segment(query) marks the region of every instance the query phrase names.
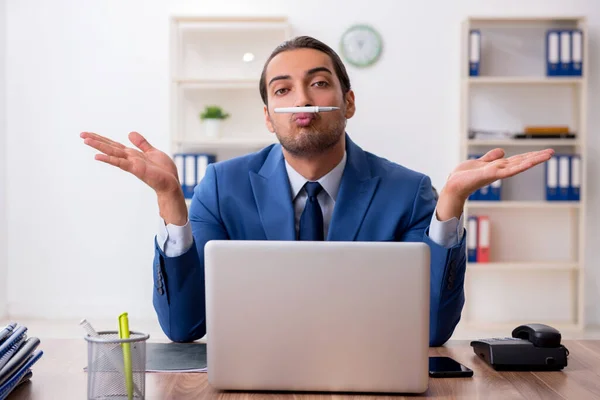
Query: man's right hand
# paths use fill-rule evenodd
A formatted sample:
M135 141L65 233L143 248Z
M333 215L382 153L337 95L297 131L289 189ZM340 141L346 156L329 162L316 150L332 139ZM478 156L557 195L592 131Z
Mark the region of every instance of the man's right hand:
M136 131L129 134L129 139L139 150L127 147L122 144L91 132L83 132L79 136L84 139L84 143L102 153L94 155L96 160L115 166L132 174L152 188L156 192L161 216L167 224L171 223L180 226L186 225L188 219L187 208L181 187L176 166L171 158L166 154L150 145L146 139Z

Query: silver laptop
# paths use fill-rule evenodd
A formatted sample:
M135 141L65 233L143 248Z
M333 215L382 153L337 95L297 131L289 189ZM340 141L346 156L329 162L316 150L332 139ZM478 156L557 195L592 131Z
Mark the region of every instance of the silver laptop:
M209 382L214 388L228 390L423 393L428 385L430 250L426 243L366 242L235 241L210 241L205 248L206 306L207 318L207 372Z

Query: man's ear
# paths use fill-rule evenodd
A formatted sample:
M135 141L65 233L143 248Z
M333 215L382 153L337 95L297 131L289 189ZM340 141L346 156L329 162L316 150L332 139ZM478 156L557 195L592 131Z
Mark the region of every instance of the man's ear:
M264 108L265 124L268 129L271 133L274 133L275 131L273 125L271 121L271 118L269 114L268 108L265 104Z
M351 118L354 114L356 110L355 103L355 96L354 91L350 90L346 93L345 98L345 106L346 104L345 118L347 119Z

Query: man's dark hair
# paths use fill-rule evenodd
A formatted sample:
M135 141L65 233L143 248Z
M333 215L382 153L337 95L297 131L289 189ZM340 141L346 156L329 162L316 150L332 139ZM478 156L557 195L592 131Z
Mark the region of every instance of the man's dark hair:
M266 69L271 60L277 55L285 51L306 48L318 50L328 55L331 59L333 63L335 72L341 84L342 92L345 95L351 88L350 80L345 67L342 61L336 52L330 47L324 43L316 39L309 36L299 36L282 43L275 48L265 63L260 78L259 87L262 100L266 106L268 102L266 76Z

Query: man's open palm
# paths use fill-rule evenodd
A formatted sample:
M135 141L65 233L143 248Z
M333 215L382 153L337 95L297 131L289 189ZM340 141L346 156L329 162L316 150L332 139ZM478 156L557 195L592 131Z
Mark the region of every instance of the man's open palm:
M450 175L446 184L455 193L459 193L466 199L470 194L483 187L490 184L496 180L508 178L527 170L550 159L555 152L551 149L544 150L519 154L508 158L504 158L504 151L498 148L490 151L478 159L473 159L462 162Z
M133 148L129 148L120 143L111 140L107 138L91 132L84 132L79 136L84 139L85 144L101 152L103 154L96 154L95 159L117 167L132 174L144 182L152 188L158 193L166 193L180 189L180 184L176 167L171 158L166 154L150 145L144 137L136 132L129 133L129 139L139 150Z

